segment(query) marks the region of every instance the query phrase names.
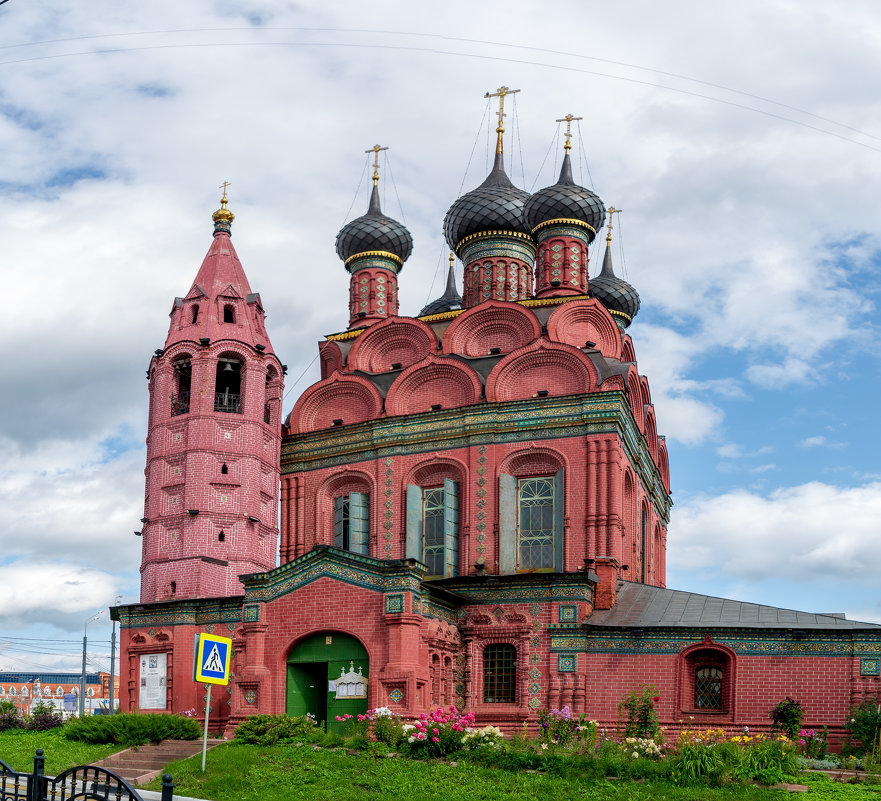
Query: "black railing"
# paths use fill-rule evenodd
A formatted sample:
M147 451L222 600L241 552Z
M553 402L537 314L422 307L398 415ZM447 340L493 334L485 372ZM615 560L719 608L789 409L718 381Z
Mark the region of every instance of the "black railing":
M174 416L188 413L190 406L190 392L183 392L176 395L173 394L171 398L171 416Z
M37 749L33 762L33 771L29 773L16 771L4 761L0 760L0 800L5 801L77 801L82 798L91 801L144 801L137 791L122 777L105 768L90 765L73 767L53 778L44 775L45 759L43 749ZM162 801L172 801L174 786L170 774L165 774L162 779Z
M241 414L241 395L227 392L217 392L215 395L214 411Z

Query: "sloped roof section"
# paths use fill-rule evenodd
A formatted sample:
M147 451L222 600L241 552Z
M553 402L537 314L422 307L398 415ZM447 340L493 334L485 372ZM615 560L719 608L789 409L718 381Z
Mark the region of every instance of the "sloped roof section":
M879 624L846 620L836 615L811 613L780 608L646 585L622 580L619 585L616 605L612 609L594 611L586 625L592 627L722 627L776 629L830 629L834 630L879 629Z

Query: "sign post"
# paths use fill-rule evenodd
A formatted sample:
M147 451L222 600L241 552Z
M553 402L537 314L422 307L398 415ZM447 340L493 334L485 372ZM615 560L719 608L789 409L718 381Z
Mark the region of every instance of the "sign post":
M212 688L213 684L228 685L232 650L232 639L204 633L195 635L193 673L193 681L205 684L207 690L203 736L202 761L202 772L205 771L208 729Z

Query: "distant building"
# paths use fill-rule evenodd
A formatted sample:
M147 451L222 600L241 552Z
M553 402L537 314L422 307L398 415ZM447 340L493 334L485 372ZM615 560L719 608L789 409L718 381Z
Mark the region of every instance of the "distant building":
M0 672L0 701L12 702L22 714L29 714L33 706L39 702L53 706L58 712L64 712L64 696L76 696L78 710L78 700L81 687L82 673L28 673ZM109 709L110 674L104 672L86 673L85 714L91 714ZM119 680L115 676L114 685L114 706L119 707L118 699Z
M369 209L338 232L336 250L350 275L349 328L318 343L322 379L304 391L282 423L283 368L265 329L263 300L251 288L232 244L226 194L214 215L214 239L189 292L173 301L168 336L146 371L150 396L140 603L110 610L121 623L121 708L201 712L205 689L192 681L194 633L211 632L233 638L232 681L213 714L231 726L256 713L312 714L332 725L336 716L385 705L408 717L448 703L513 730L541 709L567 706L605 724L615 721L620 698L643 683L657 685L659 718L673 732L683 718L701 726L768 729L770 708L789 695L804 703L806 724L841 735L850 704L881 696L881 626L666 589L667 526L672 503L667 448L658 432L648 379L638 371L635 344L627 330L641 303L634 288L613 273L609 232L601 271L588 278L588 248L608 218L603 201L572 179L568 137L558 182L533 194L515 187L503 169L501 110L496 161L485 182L453 203L443 223L447 242L465 266L461 297L451 271L444 294L413 317L399 315L397 284L413 244L409 231L381 210L375 170ZM327 265L297 263L294 253L289 272L325 270Z

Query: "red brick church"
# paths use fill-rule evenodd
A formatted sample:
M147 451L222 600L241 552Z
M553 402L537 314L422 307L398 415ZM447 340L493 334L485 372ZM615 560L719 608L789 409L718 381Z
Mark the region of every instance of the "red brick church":
M121 709L182 711L202 706L205 690L191 679L194 633L220 633L233 639L232 682L213 714L230 726L256 713L314 714L319 720L383 705L409 717L441 703L474 712L478 720L513 727L534 719L539 708L568 706L604 723L615 721L619 698L646 682L659 687L661 723L672 727L690 715L698 725L767 728L770 709L788 694L803 702L806 725L829 725L834 736L854 703L881 695L881 626L667 589L665 581L666 535L671 506L667 451L657 426L648 380L638 370L635 345L627 331L641 304L634 287L614 274L610 253L613 209L572 179L568 135L559 181L532 194L514 186L503 168L501 109L495 165L482 184L453 202L443 223L447 242L464 267L463 293L458 295L451 258L446 292L412 317L398 313L398 277L413 248L410 232L380 209L377 171L367 213L343 226L335 250L351 275L348 329L319 343L321 380L304 391L285 418L282 406L284 369L268 337L262 299L251 287L231 241L232 214L224 197L214 217L214 239L188 293L174 300L168 337L149 363L149 419L140 604L112 608L122 625ZM589 278L588 247L607 224L605 257L599 274Z

